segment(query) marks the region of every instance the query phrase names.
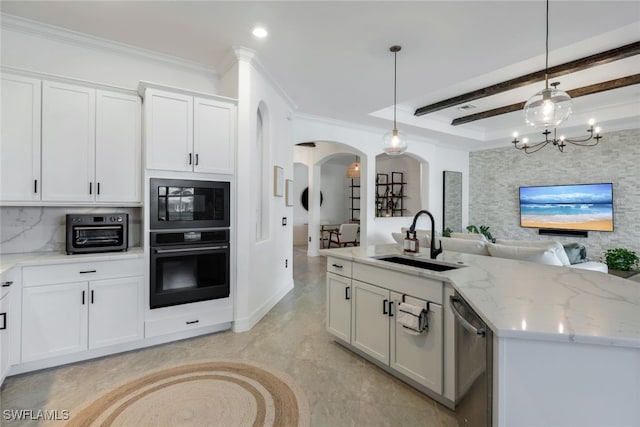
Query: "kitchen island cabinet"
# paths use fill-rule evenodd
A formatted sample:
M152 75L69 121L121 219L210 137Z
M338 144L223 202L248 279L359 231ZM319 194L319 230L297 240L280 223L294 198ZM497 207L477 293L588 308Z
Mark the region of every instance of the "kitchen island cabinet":
M444 396L444 342L443 337L445 326L442 306L444 285L441 281L424 281L405 274L328 256L327 266L327 329L344 345L358 352L391 373L404 379L442 403L452 406L451 395ZM425 309L429 327L419 335L408 334L396 323L398 307L402 301ZM451 322L445 327L452 328ZM448 382L454 382L452 376Z
M463 267L443 272L438 272L386 262L376 258L385 255L402 255L402 251L397 245L380 245L368 247L329 249L320 251L325 255L352 263L355 271L360 267L377 267L422 279L427 284L438 279L445 284L443 297L455 289L466 300L493 332L493 426L529 425L562 426L608 425L615 426L633 426L640 417L640 330L640 287L638 283L602 273L505 259L445 251L439 258L442 262ZM448 362L456 356L447 352L447 343L453 339L445 326L444 331L444 375L446 388ZM444 320L448 319L448 304L443 304Z

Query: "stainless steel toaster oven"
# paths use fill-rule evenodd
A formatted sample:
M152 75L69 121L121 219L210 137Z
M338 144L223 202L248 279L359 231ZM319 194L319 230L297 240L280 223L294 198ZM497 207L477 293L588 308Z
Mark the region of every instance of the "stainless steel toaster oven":
M93 253L119 251L126 251L128 246L128 214L124 213L107 213L103 214L66 214L66 254Z

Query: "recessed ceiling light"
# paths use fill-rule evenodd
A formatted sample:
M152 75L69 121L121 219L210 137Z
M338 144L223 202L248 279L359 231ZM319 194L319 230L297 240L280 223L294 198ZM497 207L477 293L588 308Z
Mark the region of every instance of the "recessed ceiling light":
M257 38L265 38L269 35L268 34L267 30L263 27L257 26L252 31L253 36Z

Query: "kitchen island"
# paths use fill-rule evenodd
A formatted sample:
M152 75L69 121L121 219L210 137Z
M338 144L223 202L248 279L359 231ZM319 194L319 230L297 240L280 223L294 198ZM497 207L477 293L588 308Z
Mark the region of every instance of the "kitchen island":
M377 267L423 279L427 282L440 281L461 294L494 333L493 382L493 424L499 426L637 426L640 419L640 295L640 285L635 282L597 272L446 251L438 257L438 261L462 268L439 272L387 262L376 258L387 255L402 255L402 250L396 245L377 246L321 250L322 254L334 259L348 261L353 265ZM452 357L446 348L453 330L445 325L443 374L445 383L451 383ZM413 258L428 259L428 254L419 254ZM452 399L450 390L444 400Z

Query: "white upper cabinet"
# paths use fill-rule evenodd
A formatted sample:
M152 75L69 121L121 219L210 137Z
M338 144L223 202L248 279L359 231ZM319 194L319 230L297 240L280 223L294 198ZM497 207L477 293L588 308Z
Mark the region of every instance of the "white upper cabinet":
M142 174L141 143L141 99L136 95L96 90L96 116L95 183L96 187L95 200L99 202L141 202L141 178Z
M222 98L199 96L189 93L181 93L144 86L144 94L146 169L210 173L234 174L236 107L233 101Z
M78 201L93 201L95 197L94 179L95 173L95 89L62 83L43 81L42 130L42 200L67 202Z
M179 171L192 170L194 161L193 150L193 97L189 96L148 89L145 94L145 115L146 163L146 168L150 169L171 170Z
M0 171L0 200L16 202L23 201L39 201L41 196L40 161L41 137L41 80L8 74L2 74L1 108Z
M197 97L194 100L194 171L210 173L233 173L235 140L235 106L226 102Z

